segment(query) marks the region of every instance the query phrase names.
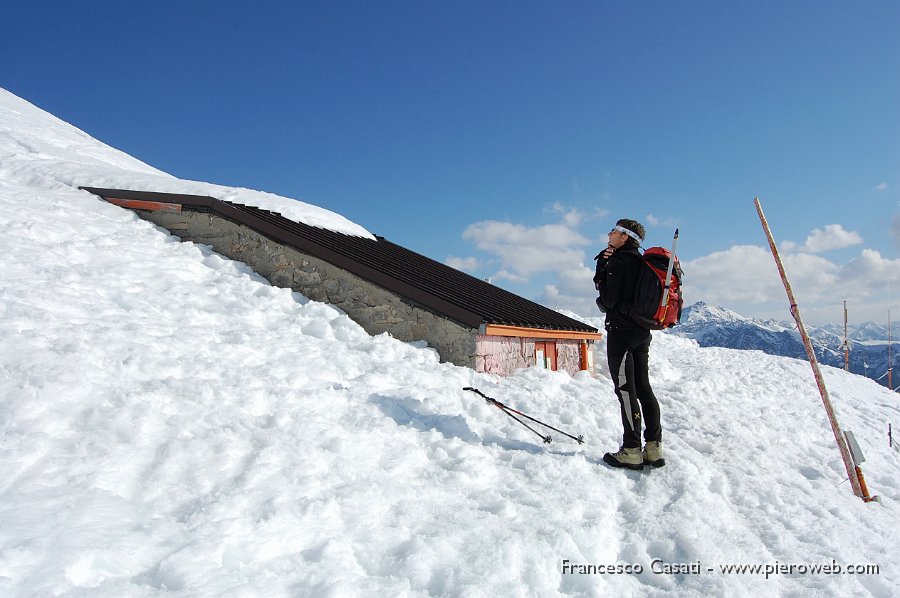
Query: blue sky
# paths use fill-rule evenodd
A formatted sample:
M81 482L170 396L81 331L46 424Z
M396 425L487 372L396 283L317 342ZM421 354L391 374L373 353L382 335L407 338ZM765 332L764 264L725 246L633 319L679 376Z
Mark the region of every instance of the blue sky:
M175 176L269 191L326 207L389 239L543 303L592 315L592 257L605 245L605 234L618 217L638 218L648 226L647 245L669 245L674 227L680 227L687 301L706 300L752 316L788 319L787 302L752 204L758 194L784 254L804 316L815 324L840 320L846 299L856 320L900 318L900 18L900 2L628 2L100 2L21 2L5 8L0 85L99 139Z

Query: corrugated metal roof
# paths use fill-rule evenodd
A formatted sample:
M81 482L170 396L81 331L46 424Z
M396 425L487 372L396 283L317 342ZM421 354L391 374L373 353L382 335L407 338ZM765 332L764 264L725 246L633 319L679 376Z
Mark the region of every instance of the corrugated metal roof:
M185 209L206 210L252 229L274 240L324 260L394 292L414 303L473 328L486 324L492 324L563 331L598 332L595 328L446 265L379 237L374 240L340 233L292 221L274 212L210 197L129 190L80 187L106 199L137 200L179 204Z

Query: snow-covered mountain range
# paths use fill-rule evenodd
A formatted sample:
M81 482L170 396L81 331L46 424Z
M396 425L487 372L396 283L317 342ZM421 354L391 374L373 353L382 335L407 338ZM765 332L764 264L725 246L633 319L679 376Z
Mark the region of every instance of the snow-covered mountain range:
M760 350L768 354L806 359L806 352L798 331L792 323L753 319L738 314L727 309L699 302L685 308L681 323L671 330L673 334L696 340L700 346L753 350ZM886 386L887 380L889 335L887 326L872 322L848 326L849 364L851 372L871 378ZM807 330L813 343L817 358L821 364L843 368L845 363L844 338L843 326L832 325L817 327L807 325ZM893 382L895 388L899 383L900 347L893 345L891 351L894 371Z

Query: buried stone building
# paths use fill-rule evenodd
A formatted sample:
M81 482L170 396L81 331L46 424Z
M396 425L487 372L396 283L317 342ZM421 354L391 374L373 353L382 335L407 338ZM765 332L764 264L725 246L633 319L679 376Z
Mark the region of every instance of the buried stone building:
M372 239L345 234L296 222L270 211L204 196L86 187L81 188L110 202L133 210L141 217L164 228L181 239L211 246L217 253L245 263L276 286L289 288L311 299L337 305L370 334L388 333L401 341L425 341L438 352L441 360L485 372L507 375L520 368L536 366L573 373L593 369L592 344L601 337L597 329L381 238Z

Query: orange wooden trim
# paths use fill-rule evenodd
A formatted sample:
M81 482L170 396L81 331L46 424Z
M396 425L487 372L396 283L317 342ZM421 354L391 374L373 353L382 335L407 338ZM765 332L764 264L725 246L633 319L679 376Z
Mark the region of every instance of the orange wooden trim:
M181 204L168 203L151 201L134 200L113 198L105 198L107 202L111 203L118 206L131 209L180 213L183 210Z
M484 334L488 335L533 338L556 339L599 340L603 337L601 333L595 333L575 331L552 330L522 327L503 325L496 325L486 324Z

